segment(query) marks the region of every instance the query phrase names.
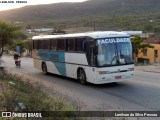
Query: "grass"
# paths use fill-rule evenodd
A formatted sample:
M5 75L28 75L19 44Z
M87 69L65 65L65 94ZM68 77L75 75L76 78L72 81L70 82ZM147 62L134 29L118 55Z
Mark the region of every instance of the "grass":
M73 105L68 104L65 98L61 98L53 97L49 96L45 91L44 93L45 86L39 83L32 83L28 80L23 80L25 79L21 76L20 76L13 74L8 73L5 71L0 71L0 111L9 111L13 112L18 111L16 112L31 111L75 111L79 110L76 104L71 104ZM70 119L72 118L69 118L63 117L62 120ZM46 118L47 120L50 118ZM0 120L2 119L1 117Z

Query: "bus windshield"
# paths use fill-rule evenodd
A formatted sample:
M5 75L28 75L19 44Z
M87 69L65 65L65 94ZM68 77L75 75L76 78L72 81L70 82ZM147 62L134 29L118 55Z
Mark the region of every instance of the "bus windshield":
M101 40L97 40L97 48L98 46L97 58L98 66L109 66L122 65L133 64L133 63L132 46L130 40L130 38L125 38L127 39L122 38L119 41L115 38L112 38L108 39L102 39L102 42Z

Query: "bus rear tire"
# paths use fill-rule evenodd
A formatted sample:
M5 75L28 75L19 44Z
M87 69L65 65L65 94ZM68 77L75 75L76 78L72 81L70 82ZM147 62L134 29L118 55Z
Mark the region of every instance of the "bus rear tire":
M43 63L42 66L42 70L45 75L49 74L48 73L46 63Z
M84 85L87 83L86 79L86 75L84 70L83 69L79 69L78 72L78 79L81 84Z

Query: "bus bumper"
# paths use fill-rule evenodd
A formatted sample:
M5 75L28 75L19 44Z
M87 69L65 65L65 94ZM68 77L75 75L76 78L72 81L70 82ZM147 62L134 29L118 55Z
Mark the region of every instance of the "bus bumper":
M128 80L132 80L130 79L133 78L134 72L128 72L125 74L120 74L116 73L118 74L106 75L108 74L102 75L98 75L96 79L95 80L95 84L103 84L108 83L119 82Z

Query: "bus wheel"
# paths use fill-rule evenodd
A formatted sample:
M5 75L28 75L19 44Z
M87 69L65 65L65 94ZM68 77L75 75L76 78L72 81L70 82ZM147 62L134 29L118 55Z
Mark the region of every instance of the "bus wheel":
M84 85L85 83L86 85L86 75L84 70L83 69L79 69L78 74L78 79L80 82L80 83Z
M45 75L47 75L48 74L47 69L46 63L43 63L42 66L42 70Z

